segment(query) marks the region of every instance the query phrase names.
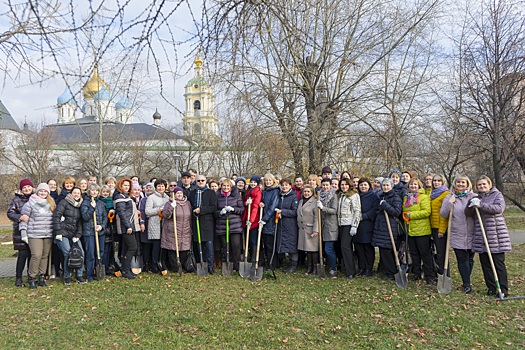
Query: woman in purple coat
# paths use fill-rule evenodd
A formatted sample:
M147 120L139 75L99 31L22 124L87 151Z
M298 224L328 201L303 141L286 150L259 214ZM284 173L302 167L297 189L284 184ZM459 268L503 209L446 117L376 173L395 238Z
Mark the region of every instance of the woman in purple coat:
M488 289L487 296L495 295L497 291L495 277L492 270L488 254L491 254L496 270L502 293L508 295L508 281L507 272L505 264L505 252L511 252L511 243L508 230L503 213L505 209L505 202L502 193L493 186L491 180L486 176L482 176L476 180L476 187L478 191L478 196L471 199L469 206L465 211L468 216L474 216L475 227L472 245L473 253L478 253L486 285ZM482 234L480 223L474 209L475 207L479 210L483 226L486 234L490 252L487 251Z

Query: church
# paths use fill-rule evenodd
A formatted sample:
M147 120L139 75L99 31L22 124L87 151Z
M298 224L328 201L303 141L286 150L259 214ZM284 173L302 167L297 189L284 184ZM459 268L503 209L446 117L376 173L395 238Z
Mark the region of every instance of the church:
M69 85L57 99L57 122L44 127L40 132L52 135L52 144L46 146L51 151L50 168L57 169L54 173L85 174L97 173L118 176L132 173L153 174L161 168L168 172L175 173L174 156L178 159L178 172L191 167L201 172L219 173L217 147L221 143L218 133L218 119L215 109L214 90L205 77L203 62L199 52L194 61L194 75L186 84L184 93L185 109L182 119L182 127L176 127L170 130L161 126L162 117L158 111L152 112L152 123L134 122L134 113L136 109L128 98L126 91L113 91L100 75L96 63L92 75L82 87L78 102ZM20 129L3 104L5 118L1 126L10 128L8 134L29 132ZM12 146L12 156L5 148L4 156L16 161L16 146ZM104 159L105 165L99 160L94 160L98 157ZM10 172L15 170L11 165Z

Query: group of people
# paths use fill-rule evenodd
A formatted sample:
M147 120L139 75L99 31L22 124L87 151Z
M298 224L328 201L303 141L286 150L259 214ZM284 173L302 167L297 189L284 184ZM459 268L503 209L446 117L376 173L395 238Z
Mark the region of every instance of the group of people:
M307 275L317 275L323 252L328 268L328 276L334 278L341 272L348 280L358 276L368 277L380 270L384 279L393 280L397 270L394 252L403 245L411 259L410 271L412 280L424 279L428 284L436 284L436 274L443 274L448 235L455 254L465 293L473 291L470 279L474 263L474 254L478 253L489 295L496 294L497 288L489 259L490 253L495 264L502 292L508 295L508 281L505 263L505 253L511 251L510 239L503 215L505 204L503 196L485 175L475 181L477 195L473 192L471 180L465 176L458 176L448 189L444 176L427 174L422 181L409 171L392 171L386 179L351 176L349 172L335 173L328 167L323 167L321 176L316 175L279 178L269 173L262 176L209 179L193 170L183 172L179 182L155 178L142 184L137 177L117 179L108 176L100 188L95 177L77 180L69 176L64 179L59 193L55 179L39 184L36 189L28 178L23 180L8 209L8 216L13 222L13 243L18 252L15 286L23 286L22 273L27 264L29 287L46 286L45 276L51 274L49 258L53 257L54 274L63 277L65 285L72 283L68 257L73 245L83 250L85 259L85 275L82 267L74 270L77 282L82 284L94 280L97 236L101 262L109 273L119 271L124 278L135 279L134 264L139 264L142 271L155 273L188 269L187 260L201 257L195 251L202 252L202 262L213 275L217 266L229 259L237 272L243 255L272 271L282 267L285 273L294 273L303 264ZM484 244L482 226L485 230L490 250ZM375 269L376 247L379 251L379 264Z

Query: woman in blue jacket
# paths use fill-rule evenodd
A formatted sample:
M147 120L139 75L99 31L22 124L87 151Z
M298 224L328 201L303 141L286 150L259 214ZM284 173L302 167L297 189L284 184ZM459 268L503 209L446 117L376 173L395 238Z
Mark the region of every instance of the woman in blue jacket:
M274 256L275 240L275 217L276 213L275 209L277 208L279 197L279 190L278 183L272 174L269 173L264 176L264 186L262 198L262 202L260 203L260 207L263 207L263 216L260 222L264 226L262 230L263 235L261 238L263 239L267 264L269 270L274 270L277 265L277 257Z

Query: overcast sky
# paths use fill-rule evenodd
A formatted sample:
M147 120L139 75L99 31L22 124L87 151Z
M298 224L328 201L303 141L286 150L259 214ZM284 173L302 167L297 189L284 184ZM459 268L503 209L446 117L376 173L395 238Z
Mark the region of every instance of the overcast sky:
M28 77L23 75L14 81L7 79L0 88L0 98L15 120L21 128L26 118L29 124L41 125L42 121L46 124L57 123L57 111L56 106L57 98L66 89L66 82L61 78L54 78L39 84L30 84ZM183 97L185 84L193 75L192 66L197 43L183 44L177 47L178 55L177 59L178 71L177 77L163 81L166 96L179 110L184 111L185 106ZM156 107L163 117L162 123L172 125L181 122L180 114L175 111L173 107L163 100L155 86L155 72L149 72L149 78L148 99L142 108L136 113L134 122L153 123L152 117ZM174 33L177 38L189 35L183 32L195 32L195 27L187 8L180 6L170 21L170 27L180 33ZM193 15L200 20L201 1L191 0ZM102 59L99 70L105 81L111 78L104 74L104 70L115 62L106 62ZM79 91L82 87L79 82L68 81L73 91ZM4 16L0 16L0 32L5 32L7 24ZM5 12L5 5L3 1L0 5L0 14ZM121 97L120 93L115 102Z

